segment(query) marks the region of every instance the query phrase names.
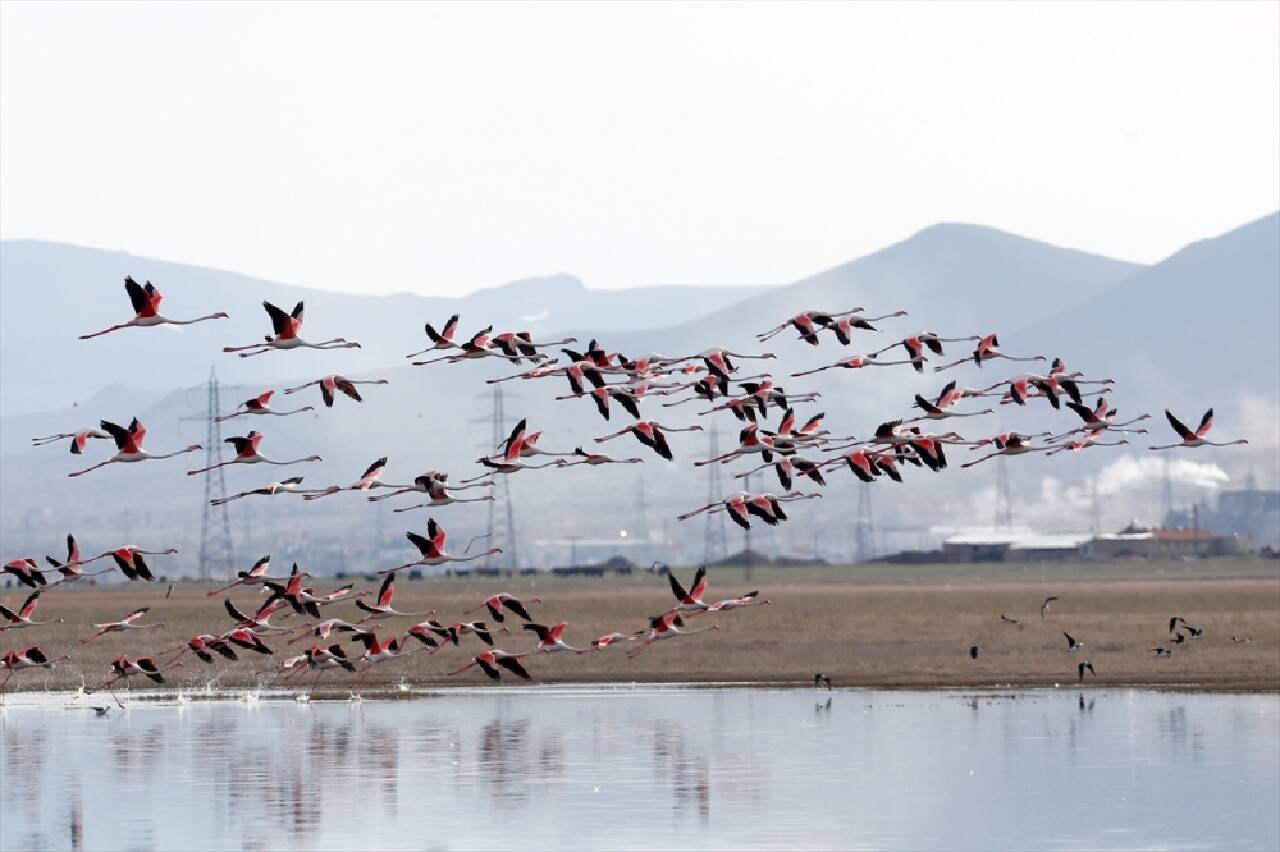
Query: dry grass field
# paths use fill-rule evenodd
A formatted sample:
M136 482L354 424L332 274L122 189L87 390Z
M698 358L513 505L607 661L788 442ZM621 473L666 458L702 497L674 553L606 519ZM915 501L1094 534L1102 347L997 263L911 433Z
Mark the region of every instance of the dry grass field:
M880 566L870 571L757 569L749 584L741 569L713 569L707 602L757 587L772 604L689 619L689 628L718 623L720 631L657 643L633 660L625 659L626 643L598 653L537 655L524 661L539 682L726 681L807 684L819 670L843 686L947 687L1076 683L1076 662L1088 658L1098 673L1086 685L1147 685L1186 689L1280 690L1280 580L1275 563L1253 562L1215 569L1213 578L1168 578L1175 566L1150 566L1099 576L1093 571L1044 579L1008 575L1015 566ZM51 657L69 652L73 659L51 671L23 671L14 676L9 690L63 688L101 684L115 655L147 656L176 646L195 633L224 631L231 626L220 601L227 596L247 611L263 599L258 590L241 588L210 598L203 587L179 584L166 600L166 583L89 588L54 589L42 596L39 618L65 618L64 624L0 632L0 652L38 642ZM567 641L580 647L612 630L633 631L673 603L664 577L643 574L622 579L438 579L398 583L396 607L408 611L434 609L440 619L450 623L492 591L507 590L525 599L542 597L531 613L545 623L568 621ZM362 692L370 693L403 678L417 685L488 682L475 668L457 679L444 676L484 647L476 637L464 637L462 645L380 664L367 676ZM188 654L168 679L175 686L195 688L214 678L223 686L269 685L278 660L308 647L273 638L273 658L242 652L240 662L206 665ZM77 641L97 622L117 619L138 606L152 606L147 621L164 621L165 629L109 635L84 646ZM1168 619L1175 614L1204 629L1204 637L1177 647L1171 659L1158 659L1149 649L1169 645ZM509 633L497 633L497 646L514 653L532 648L536 640L508 614ZM325 608L324 616L356 620L362 614L349 602ZM417 618L377 621L379 634L407 629ZM344 689L352 675L329 673L321 688ZM1040 618L1039 604L1048 594L1059 596L1047 618ZM1086 645L1082 652L1067 652L1064 629ZM21 602L23 591L12 587L1 596L10 607ZM305 620L291 615L277 623L290 627ZM1021 626L1002 623L1000 613L1021 619ZM974 643L983 649L975 661L967 653ZM1250 636L1251 643L1232 643L1231 636ZM342 637L352 656L360 648ZM319 581L321 592L337 584ZM488 619L483 609L470 618ZM676 571L687 582L692 572Z

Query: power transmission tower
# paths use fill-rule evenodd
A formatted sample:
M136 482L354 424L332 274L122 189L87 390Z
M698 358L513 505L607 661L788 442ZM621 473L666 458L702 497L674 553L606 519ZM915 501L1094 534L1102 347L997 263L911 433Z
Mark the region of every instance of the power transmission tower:
M704 564L712 564L725 558L727 544L724 512L708 512L706 519L704 541ZM710 504L722 499L719 464L706 465L708 486L706 503ZM719 431L717 426L713 425L708 431L708 458L714 458L719 455Z
M214 578L229 578L234 570L235 562L228 510L225 503L214 506L210 501L226 497L224 468L218 466L205 474L204 498L202 508L201 539L199 554L199 579L205 583ZM211 367L207 393L206 426L206 467L213 467L222 463L222 448L221 427L217 419L220 409L220 391L215 369Z
M1162 527L1168 524L1169 517L1173 510L1173 486L1171 474L1171 463L1167 460L1163 460L1162 471L1162 517L1158 525Z
M492 539L492 546L501 548L503 552L489 557L484 561L487 568L496 568L504 565L509 571L515 571L519 564L513 501L511 496L510 475L499 475L493 492L494 500L488 503L488 531ZM505 395L501 385L495 385L491 394L482 394L481 398L491 398L492 409L489 417L475 418L472 423L491 423L492 433L490 446L484 449L485 456L497 453L508 436L508 426L505 419L504 401Z
M858 482L858 501L854 520L855 562L860 563L869 562L875 555L875 531L871 499L871 484L867 482Z
M999 456L996 460L997 478L996 487L995 520L994 526L998 529L1012 529L1013 521L1011 492L1005 456Z

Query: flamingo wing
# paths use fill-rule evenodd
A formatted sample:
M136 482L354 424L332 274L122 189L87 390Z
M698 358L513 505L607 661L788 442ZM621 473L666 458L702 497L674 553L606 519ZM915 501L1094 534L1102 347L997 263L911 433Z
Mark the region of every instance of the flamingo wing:
M394 595L394 574L389 574L380 588L378 599L378 606L385 609L390 607L392 603Z
M695 601L701 599L706 590L707 584L706 571L705 566L700 566L695 573L694 582L690 594Z
M1189 440L1195 437L1195 434L1189 429L1174 415L1167 409L1165 411L1166 417L1171 426L1178 435L1184 440Z
M363 402L362 398L357 388L353 382L342 376L334 376L334 386L345 395L357 402Z
M276 337L286 336L290 332L292 325L290 316L281 309L268 301L263 300L263 307L270 317Z
M522 419L514 427L507 440L504 447L504 459L509 462L517 460L523 447L524 435L526 428L526 420Z
M1199 438L1204 438L1210 431L1212 427L1214 414L1213 409L1211 408L1204 414L1195 434Z
M127 276L124 280L124 286L129 297L133 309L138 316L144 316L150 305L150 300L144 287L137 282L131 276Z
M428 523L428 534L430 538L432 546L438 555L443 554L447 538L447 533L433 518L429 518Z
M531 676L518 660L513 657L501 657L494 660L498 665L525 680L531 680Z
M119 621L124 624L132 623L143 616L149 611L149 607L142 607L130 613Z
M130 432L117 424L109 421L102 420L100 423L101 428L110 434L118 449L123 452L132 443Z

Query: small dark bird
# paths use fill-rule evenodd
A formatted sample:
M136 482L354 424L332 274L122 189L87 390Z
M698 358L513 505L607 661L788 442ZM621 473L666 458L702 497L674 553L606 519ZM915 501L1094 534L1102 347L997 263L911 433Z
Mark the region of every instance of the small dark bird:
M1072 652L1080 650L1085 646L1063 630L1063 634L1068 644L1067 651Z
M1163 657L1167 658L1172 656L1172 650L1161 647L1157 647L1149 650L1156 653L1158 657Z
M1232 636L1230 640L1234 643L1248 643L1252 642L1251 638L1246 636L1242 637Z
M1050 609L1050 603L1059 600L1059 597L1055 596L1047 596L1043 603L1040 612L1043 619Z
M1001 614L1000 617L1003 622L1014 625L1022 625L1019 619Z
M815 673L814 678L814 686L817 687L825 685L827 690L832 690L832 682L830 677L821 673Z
M1173 644L1181 644L1186 642L1187 638L1185 634L1179 632L1173 640Z
M174 588L175 583L170 583L167 590L165 597L167 599L169 599L171 595Z
M1178 616L1170 617L1169 626L1169 632L1171 633L1175 632L1176 625L1179 623L1186 624L1186 620Z
M978 645L972 645L969 649L969 656L975 660L979 657L979 653L982 647Z
M1191 639L1198 639L1202 637L1203 629L1194 627L1184 623L1184 625L1189 634Z
M1091 674L1093 674L1096 678L1096 673L1090 661L1086 660L1078 663L1078 679L1082 681L1086 670Z
M106 716L110 710L110 706L94 706L90 707L95 711L95 716Z

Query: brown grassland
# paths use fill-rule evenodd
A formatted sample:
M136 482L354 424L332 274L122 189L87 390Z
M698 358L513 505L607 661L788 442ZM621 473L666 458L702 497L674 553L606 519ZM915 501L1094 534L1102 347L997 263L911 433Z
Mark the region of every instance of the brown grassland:
M772 604L688 619L690 629L716 622L720 631L657 643L633 660L625 659L628 642L599 653L534 655L523 661L538 683L739 682L810 685L815 671L829 674L837 686L926 687L1037 686L1077 682L1076 662L1089 659L1098 672L1085 685L1135 685L1204 690L1280 690L1280 568L1275 561L1245 560L1237 562L1124 566L878 566L862 568L757 569L749 581L741 568L712 568L708 603L757 587ZM53 589L42 596L38 618L65 618L64 624L0 632L0 651L39 643L50 657L68 653L73 659L53 669L17 672L9 691L99 685L116 655L143 656L173 648L196 633L224 631L232 626L221 605L225 596L247 611L264 599L256 588L242 588L211 598L204 587L180 583L166 600L167 583ZM566 641L580 647L610 630L635 631L673 602L664 577L643 573L625 578L443 578L397 583L396 608L408 611L432 609L448 624L495 590L544 601L529 608L543 623L568 622ZM460 646L382 663L367 675L361 692L372 694L402 679L419 686L488 683L476 668L455 679L444 676L485 646L469 635ZM193 689L214 678L222 686L269 685L279 661L308 647L310 639L288 647L284 638L269 638L272 658L240 651L240 662L202 663L189 654L168 677L170 685ZM93 623L117 619L139 606L152 607L146 621L164 621L165 629L107 635L90 644L79 644ZM1204 629L1204 638L1177 646L1171 659L1160 659L1148 649L1169 645L1168 619L1175 614ZM495 645L511 652L528 651L537 641L510 613ZM349 602L324 608L323 615L355 621L362 614ZM419 619L399 618L375 622L379 635L405 630ZM326 673L321 691L346 690L353 675ZM26 591L9 587L0 597L11 608L20 603ZM1082 652L1067 652L1064 629L1086 644ZM1040 602L1049 594L1061 597L1042 619ZM347 633L338 635L351 656L360 650ZM291 627L307 620L291 615L277 623ZM316 588L325 592L338 583L320 578ZM1021 619L1021 626L1002 623L1000 613ZM974 643L983 649L975 661L967 653ZM1250 643L1232 643L1231 636L1250 636ZM375 583L358 580L357 588L376 589ZM693 569L676 569L686 583ZM490 620L483 609L468 618Z

